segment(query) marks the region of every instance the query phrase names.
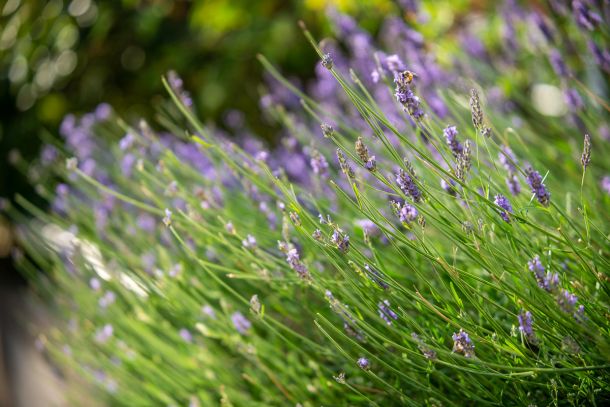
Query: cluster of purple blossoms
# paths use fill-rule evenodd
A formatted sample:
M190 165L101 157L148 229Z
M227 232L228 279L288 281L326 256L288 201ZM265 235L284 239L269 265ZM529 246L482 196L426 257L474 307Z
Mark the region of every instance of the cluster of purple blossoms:
M396 181L402 192L406 195L411 197L415 203L422 201L421 200L422 195L421 192L415 183L413 177L402 169L400 169L396 175Z
M172 70L167 73L167 79L170 86L184 105L187 107L191 107L193 104L193 102L189 92L184 89L182 79L176 72Z
M465 357L470 358L474 356L474 349L475 347L470 338L468 334L462 329L458 333L454 333L452 336L454 343L453 348L453 352L462 353Z
M410 223L417 219L418 215L418 211L417 208L404 202L402 206L397 201L394 205L397 211L399 218L402 223Z
M557 296L557 302L561 310L566 313L573 314L574 318L581 321L584 317L584 305L575 306L578 301L578 297L574 294L563 288Z
M247 332L251 327L251 323L241 312L237 311L231 315L231 319L233 324L237 331L241 334L246 334Z
M537 342L533 329L533 320L531 312L526 311L518 314L519 327L519 331L524 335L526 339L529 343L534 344Z
M580 27L587 30L592 31L600 24L603 22L602 18L599 14L592 11L585 1L579 0L573 0L572 5L575 20Z
M181 328L179 331L179 335L184 341L188 343L192 343L193 342L193 338L192 334L189 330L185 328Z
M357 364L360 368L364 370L368 370L370 367L370 363L368 359L364 357L360 357L357 361Z
M500 214L502 218L505 222L510 223L510 218L509 214L512 213L512 207L510 203L506 197L500 194L499 194L495 196L495 198L494 203L498 206L505 210L500 212Z
M379 316L385 321L387 325L392 325L392 320L396 320L398 319L398 315L390 308L390 303L387 299L380 302L378 304L378 308Z
M501 164L509 173L513 173L517 172L516 163L517 163L517 159L514 153L510 147L506 145L501 146L501 151L498 155L498 158Z
M106 308L113 304L116 300L116 296L114 292L112 291L108 291L99 299L98 303L101 308Z
M303 279L310 279L310 274L306 265L301 262L299 254L297 250L292 244L284 242L278 241L278 247L286 256L286 260L289 265L291 269L297 272L298 276Z
M417 120L424 116L424 112L420 105L420 100L418 96L416 96L410 87L410 84L413 78L413 74L407 70L396 74L394 81L396 84L395 96L397 100L412 117Z
M448 145L451 149L452 153L456 158L461 155L463 151L463 147L461 143L457 140L458 132L456 126L447 126L443 131L444 136Z
M315 175L319 175L325 177L328 175L328 170L329 166L327 161L323 155L317 150L312 150L310 160L310 164Z
M606 192L606 194L610 195L610 177L609 175L605 175L600 182L600 187L601 185L602 190Z
M584 107L584 103L582 98L580 94L576 89L572 88L567 88L564 92L565 101L570 110L570 111L574 111L582 109Z
M342 254L348 252L350 245L350 240L349 236L342 231L343 230L336 228L331 237L331 241L337 248Z
M99 343L104 343L108 341L112 336L114 331L113 327L111 324L107 324L97 331L96 332L95 337L95 341Z
M248 234L245 239L242 240L242 245L244 248L253 250L254 249L257 247L257 242L255 237L249 234Z
M528 261L528 267L530 271L534 273L538 286L543 289L549 292L553 292L559 283L559 277L557 273L552 273L549 271L547 272L538 255L536 255L532 260Z
M588 46L590 51L593 56L596 63L601 69L609 73L610 73L610 51L607 49L601 50L593 40L588 40Z
M550 202L550 194L547 190L542 178L538 171L533 170L531 167L526 170L527 180L532 192L536 197L539 202L544 206L548 206Z
M549 56L549 60L552 67L555 72L560 78L564 78L568 77L571 73L564 60L560 52L556 49L551 49Z

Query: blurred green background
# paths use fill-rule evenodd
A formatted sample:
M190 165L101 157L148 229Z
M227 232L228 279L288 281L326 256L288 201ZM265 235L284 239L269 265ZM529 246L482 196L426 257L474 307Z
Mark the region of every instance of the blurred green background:
M0 2L0 155L0 197L11 197L17 192L35 200L25 180L10 164L17 149L25 160L32 160L39 150L43 133L54 136L64 114L89 112L102 102L110 103L123 118L152 117L156 107L165 96L160 77L172 68L183 77L186 87L192 94L198 114L207 121L221 122L227 111L235 108L244 112L249 126L264 134L258 103L263 70L255 58L257 53L263 53L289 76L305 80L313 75L316 57L298 29L298 20L303 19L317 36L323 36L331 32L324 12L330 7L353 14L374 30L384 14L398 6L387 0L366 1L325 0L286 1L216 0L198 1L140 0L105 1L85 0L7 0Z

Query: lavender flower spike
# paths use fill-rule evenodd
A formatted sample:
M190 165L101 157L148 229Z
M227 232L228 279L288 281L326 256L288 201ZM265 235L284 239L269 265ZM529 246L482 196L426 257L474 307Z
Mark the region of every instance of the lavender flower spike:
M531 312L526 311L518 314L519 327L519 331L523 334L528 342L533 344L537 342L534 334L532 325L533 325Z
M241 334L246 334L247 332L251 327L251 323L241 312L237 311L237 312L233 313L231 317L233 324L237 331Z
M533 170L531 167L526 170L527 182L530 186L532 192L536 197L539 202L545 207L549 205L550 201L550 194L547 190L544 184L541 176L538 171Z
M549 292L552 292L559 283L558 278L558 274L554 274L549 271L545 273L546 270L543 264L542 264L538 255L536 255L532 260L528 261L528 266L529 270L533 272L535 276L537 283L539 287L544 289Z
M451 150L453 155L457 158L458 156L462 154L463 148L461 144L457 139L458 132L456 126L447 126L443 131L446 141Z
M400 169L396 175L396 181L398 185L404 194L411 197L415 203L420 202L421 198L421 193L419 189L415 183L412 176L407 174L404 170Z
M505 210L500 213L500 214L502 218L505 222L510 223L510 219L509 214L512 213L512 207L510 203L506 197L502 195L499 194L495 196L495 198L494 203L498 206Z
M331 242L336 245L338 250L342 253L346 253L349 249L349 236L341 231L340 229L336 229L333 234L331 238Z
M384 301L379 303L378 306L379 316L385 321L387 325L392 325L392 320L396 320L398 319L398 315L390 308L390 303L388 300L384 300Z
M470 358L474 356L474 349L475 347L468 335L462 328L458 333L455 333L451 336L454 342L453 348L453 352L462 353L465 357Z

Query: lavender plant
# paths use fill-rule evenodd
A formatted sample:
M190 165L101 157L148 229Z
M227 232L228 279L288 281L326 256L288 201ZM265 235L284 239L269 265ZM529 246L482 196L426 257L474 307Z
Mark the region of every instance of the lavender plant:
M523 405L602 404L610 399L608 204L609 144L597 130L608 119L608 107L599 94L577 81L585 105L562 118L541 116L527 97L514 98L521 108L492 102L492 80L504 72L485 57L469 66L458 52L455 71L444 70L415 29L392 16L382 34L407 39L385 55L349 16L331 14L347 53L331 41L318 44L304 27L304 33L320 57L319 77L308 95L288 81L262 55L260 60L274 78L263 100L268 118L283 126L285 137L277 147L267 148L244 133L237 143L217 128L204 126L193 114L188 93L174 73L164 83L174 106L161 114L157 130L144 122L132 127L115 114L67 117L61 128L68 147L41 163L37 181L41 194L52 202L53 213L48 214L19 199L20 208L37 216L28 223L16 207L9 212L22 222L23 243L29 256L21 258L22 269L36 281L38 268L51 273L36 286L41 297L53 302L64 327L39 334L40 346L65 369L75 370L97 384L109 405L266 405ZM579 1L556 22L570 30L570 39L581 44L591 39L589 31L601 30L595 38L601 47L606 34L589 4ZM505 11L512 32L544 25L541 48L563 59L559 42L550 47L551 20L508 1ZM63 178L55 193L44 186L51 173ZM514 36L511 47L525 47L523 36ZM465 85L468 72L481 88ZM178 113L189 123L187 128L179 127ZM506 60L510 70L518 67L519 61ZM544 74L566 84L549 69Z

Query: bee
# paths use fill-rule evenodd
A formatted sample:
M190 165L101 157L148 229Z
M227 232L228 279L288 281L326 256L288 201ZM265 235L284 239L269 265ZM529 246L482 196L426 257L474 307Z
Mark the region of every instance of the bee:
M413 72L406 70L401 73L403 80L406 84L410 84L413 81L414 77L417 77L417 74Z

